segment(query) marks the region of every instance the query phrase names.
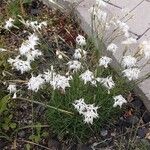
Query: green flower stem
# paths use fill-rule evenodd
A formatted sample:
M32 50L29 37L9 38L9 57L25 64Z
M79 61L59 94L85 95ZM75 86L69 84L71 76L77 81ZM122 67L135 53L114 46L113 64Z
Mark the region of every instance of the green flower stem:
M75 115L73 114L75 113L71 112L61 109L57 108L53 106L48 105L37 101L31 100L24 98L18 97L13 99L15 99L15 100L19 99L25 101L31 102L32 104L32 102L36 104L38 104L42 106L56 110L69 115Z

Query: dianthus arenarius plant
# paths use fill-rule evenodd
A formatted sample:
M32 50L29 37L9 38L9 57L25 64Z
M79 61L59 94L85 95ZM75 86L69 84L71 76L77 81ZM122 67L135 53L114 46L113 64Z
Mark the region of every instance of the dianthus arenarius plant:
M103 48L114 55L119 49L117 45L118 44L110 43L106 49L104 46L98 49L89 45L88 40L83 36L79 34L76 38L76 46L72 55L72 56L65 54L58 49L54 54L59 63L63 64L63 70L59 70L55 65L47 64L47 68L43 68L35 71L36 66L43 66L37 62L45 56L45 51L40 50L40 42L43 29L48 27L46 21L41 22L37 21L24 20L20 15L18 20L26 27L27 37L13 54L9 54L10 58L6 61L10 64L11 68L10 72L14 75L8 80L3 82L13 99L22 98L29 99L33 102L38 100L43 101L49 101L47 106L51 106L47 110L47 115L49 122L53 129L54 133L61 135L67 135L81 140L90 136L98 134L101 127L114 120L114 118L118 116L123 104L128 102L124 96L124 94L130 89L126 86L124 78L129 80L127 81L137 81L142 68L138 68L137 64L142 58L143 53L148 62L149 61L150 53L150 41L143 41L140 45L138 51L133 55L126 55L126 51L123 51L123 56L121 64L123 68L121 72L124 77L119 77L114 70L109 67L113 63L113 59L101 53ZM115 18L108 20L107 17L108 14L104 10L100 9L106 7L106 3L101 0L96 0L96 4L89 10L94 21L93 27L97 30L98 36L102 41L105 33L108 33L110 26L118 29L113 34L123 35L126 39L120 43L128 47L133 44L138 42L129 34L129 26L125 23ZM2 27L3 29L11 31L12 28L20 28L14 25L15 19L9 18ZM0 47L0 54L9 53L10 51ZM20 78L16 79L15 73L20 73ZM5 70L0 73L6 78L6 74ZM98 31L99 28L103 32ZM99 45L103 45L103 43L99 43ZM22 81L18 83L15 81Z

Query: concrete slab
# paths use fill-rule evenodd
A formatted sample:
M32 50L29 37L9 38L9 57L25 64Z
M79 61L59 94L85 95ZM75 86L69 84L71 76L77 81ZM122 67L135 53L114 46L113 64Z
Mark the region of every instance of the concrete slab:
M118 6L123 9L128 9L130 11L134 10L137 6L141 4L144 0L109 0L109 2L117 6Z
M88 1L84 0L80 3L81 4L76 7L77 12L76 10L77 18L80 18L78 19L82 21L80 22L82 27L88 32L85 33L90 34L91 34L91 30L92 32L91 27L91 21L92 23L91 16L89 10L94 4L95 1L90 1L92 0Z
M147 98L150 97L150 79L147 79L145 80L141 83L138 85L137 89L135 89L140 97L141 97L143 101L149 112L150 112L150 99Z
M143 40L148 40L149 42L150 38L150 28L137 40L140 42L145 41Z
M139 44L144 41L147 40L145 41L149 41L150 39L150 29L148 30L147 31L138 41ZM150 73L150 64L148 64L141 68L142 70L140 76L143 76L147 74L148 73ZM139 61L138 66L142 66L147 63L148 60L146 59L141 59L143 60Z
M137 34L140 35L144 33L150 26L150 15L149 17L150 11L150 2L144 1L143 3L136 8L133 12L135 14L133 18L134 19L132 19L127 22L130 27L131 27L131 31L132 31Z

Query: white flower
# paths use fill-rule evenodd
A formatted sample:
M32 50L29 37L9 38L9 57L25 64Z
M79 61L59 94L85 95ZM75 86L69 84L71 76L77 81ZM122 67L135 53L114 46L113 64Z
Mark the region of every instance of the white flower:
M52 81L51 79L50 83L54 90L57 89L61 89L65 92L66 87L70 87L69 81L73 78L69 77L67 77L57 74L54 76L53 75Z
M117 50L118 48L116 44L112 43L108 45L107 50L112 52L114 54Z
M123 97L122 95L118 95L114 97L115 103L114 101L113 107L120 106L121 108L123 103L127 103L127 102Z
M20 73L23 74L23 73L31 70L30 62L28 61L24 61L18 58L21 56L18 56L14 59L9 58L8 61L12 66L12 68L17 70L22 72Z
M98 118L98 114L97 111L98 107L94 107L94 104L89 105L91 104L87 105L86 107L86 111L84 113L83 111L84 118L84 122L89 124L93 124L93 120L94 118Z
M76 60L71 60L73 61L69 61L67 64L69 68L69 72L71 70L73 70L73 72L76 72L82 67L81 62L80 62Z
M94 80L94 76L93 72L92 72L88 70L87 70L82 74L81 73L80 77L84 82L85 85L87 82L92 82Z
M43 76L46 82L49 83L52 81L54 76L56 76L56 72L55 74L54 70L50 69L52 70L48 70L47 72L44 72Z
M102 84L102 85L108 89L108 93L110 89L114 88L115 84L112 78L112 76L109 76L105 78L96 78L96 80Z
M42 52L37 49L36 50L32 50L31 52L26 54L27 60L28 61L34 61L35 59L36 58L37 58L42 55Z
M107 3L102 0L96 0L96 3L97 7L106 7L107 5L105 4Z
M133 44L137 43L137 40L135 38L129 37L131 38L128 38L124 41L122 41L122 44L127 45Z
M81 36L83 35L79 35L76 37L76 41L78 45L82 46L86 45L86 42L85 37Z
M98 118L98 114L97 111L98 107L95 107L94 104L87 104L83 101L85 100L81 98L82 99L76 100L75 101L73 104L75 108L79 113L80 114L84 116L84 122L89 124L93 124L93 120L94 118Z
M13 93L17 92L16 85L17 84L9 84L8 88L6 89L9 90L9 93Z
M123 56L122 65L125 69L126 67L129 68L130 68L136 65L137 59L134 57L130 55L128 56Z
M31 47L30 46L29 41L25 41L25 43L24 41L19 49L20 54L23 55L27 55L25 54L29 53Z
M38 43L39 38L38 37L35 33L33 34L32 34L28 37L28 41L27 39L26 41L22 43L21 47L19 49L20 54L23 55L27 55L25 54L30 53L30 51L35 49L35 47Z
M78 109L76 110L80 113L78 114L83 114L83 113L86 109L86 105L83 98L82 98L78 100L75 100L73 104L75 108L76 109Z
M149 59L150 57L150 41L143 41L140 46L141 49L140 54L143 54L144 53L146 59Z
M104 56L103 57L99 59L99 66L104 66L104 68L107 68L108 66L108 64L110 64L112 60L111 58Z
M81 49L76 49L74 55L73 54L74 59L81 59L82 55L81 54Z
M126 23L119 20L117 20L117 24L120 26L118 27L124 31L128 31L129 29L129 27Z
M11 18L8 19L10 20L5 21L5 26L3 27L7 30L8 30L15 25L13 23L15 20Z
M33 34L31 34L28 38L29 44L31 49L35 49L35 47L38 43L39 38L38 37L34 32Z
M138 79L140 71L140 69L136 68L127 68L129 69L124 69L126 70L122 71L125 77L127 77L131 82L131 80L135 80Z
M75 49L75 51L74 56L73 54L74 59L80 59L83 58L81 57L86 58L87 52L86 51L79 48L77 49Z
M0 52L3 52L8 51L6 49L2 48L0 48Z
M45 81L40 73L39 75L35 77L33 76L31 77L28 83L28 89L33 91L36 92L40 89L38 88L41 88L45 82Z
M121 31L122 29L123 34L124 32L125 37L129 37L129 26L125 23L119 20L118 19L117 23L120 29Z

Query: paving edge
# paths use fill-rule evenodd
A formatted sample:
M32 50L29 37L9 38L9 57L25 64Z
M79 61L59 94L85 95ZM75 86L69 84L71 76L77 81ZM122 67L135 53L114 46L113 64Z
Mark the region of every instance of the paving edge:
M85 33L89 36L91 36L91 31L90 33L91 29L89 21L88 23L85 17L84 19L84 16L77 10L79 9L74 9L73 13L76 19L76 21L79 21L81 26L81 27ZM62 10L63 11L69 11L71 10L72 12L73 4L67 1L61 0L56 0L56 2L60 4L63 7L60 7L53 3L49 0L39 0L41 1L50 7L54 7ZM140 87L140 85L137 85L134 90L136 94L140 97L141 97L142 100L148 111L150 112L150 97L149 97L145 94L144 93ZM115 69L116 67L117 69L120 68L120 64L119 63L115 57L111 56L115 61L115 63L111 66ZM104 44L106 44L105 42Z

